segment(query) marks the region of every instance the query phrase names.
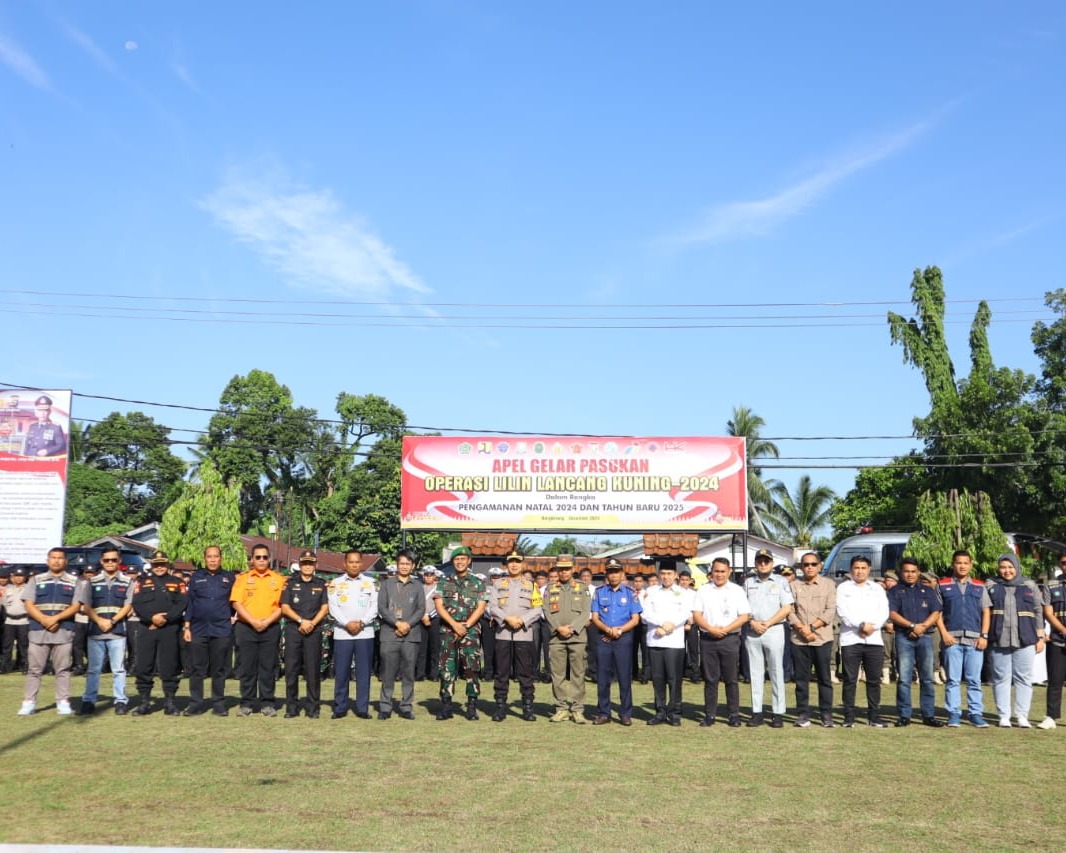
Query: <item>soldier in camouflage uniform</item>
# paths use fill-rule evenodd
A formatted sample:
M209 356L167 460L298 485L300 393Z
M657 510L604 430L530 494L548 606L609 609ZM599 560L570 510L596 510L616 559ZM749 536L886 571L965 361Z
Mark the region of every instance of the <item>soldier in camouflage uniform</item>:
M479 621L487 606L487 595L484 582L469 572L472 560L471 550L465 546L456 549L450 558L456 573L439 581L433 598L440 620L441 650L440 657L440 695L442 707L436 718L445 721L453 716L452 699L456 681L460 673L460 666L465 667L467 684L467 698L466 719L478 720L477 703L481 665L481 650Z

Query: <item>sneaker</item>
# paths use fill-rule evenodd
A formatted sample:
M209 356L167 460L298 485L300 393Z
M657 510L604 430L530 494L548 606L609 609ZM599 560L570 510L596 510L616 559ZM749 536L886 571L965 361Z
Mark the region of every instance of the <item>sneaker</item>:
M570 718L573 723L583 725L587 722L585 718L583 710L571 709L569 712Z
M849 729L854 727L854 719L849 718L845 717L842 723L842 726Z
M887 727L883 720L879 718L875 718L868 721L867 725L870 727L883 729Z
M57 714L65 716L73 714L73 710L69 701L70 700L58 700L56 708Z
M23 701L17 714L19 716L28 716L33 714L36 710L34 701Z
M824 715L821 720L822 727L827 728L833 728L835 724L832 717L828 715Z
M958 720L947 720L946 726L950 728L958 728L961 726L961 722Z
M794 727L809 727L811 723L810 719L805 715L800 715L794 723Z
M128 715L128 702L116 702L114 706L114 713L117 715Z
M1037 728L1044 730L1048 730L1055 729L1057 724L1056 724L1055 720L1049 717L1045 717L1041 722L1037 724Z
M78 713L80 716L89 716L94 714L96 710L95 703L84 700L82 700Z
M977 716L979 717L972 717L970 720L971 724L976 728L986 728L990 727L983 717Z
M254 713L252 706L243 705L239 707L238 714L243 717L249 716Z
M278 714L276 708L272 705L267 705L263 706L261 712L263 716L274 717Z
M1032 727L1028 719L1022 715L1017 718L1017 727L1027 729L1032 728Z
M999 721L998 726L1002 728L1008 728L1012 727L1012 725L1009 717L1000 717Z
M559 709L549 718L549 722L565 722L570 720L571 716L571 712L567 709Z

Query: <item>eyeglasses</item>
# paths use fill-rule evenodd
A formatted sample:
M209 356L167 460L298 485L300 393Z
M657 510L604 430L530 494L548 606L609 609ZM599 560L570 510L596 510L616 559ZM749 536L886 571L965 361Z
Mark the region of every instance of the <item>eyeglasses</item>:
M115 563L119 562L118 558L102 558L101 562L106 563Z
M253 555L252 559L255 560L268 560L270 559L268 555Z
M800 565L804 568L809 567L816 567L820 564L817 562L804 562Z

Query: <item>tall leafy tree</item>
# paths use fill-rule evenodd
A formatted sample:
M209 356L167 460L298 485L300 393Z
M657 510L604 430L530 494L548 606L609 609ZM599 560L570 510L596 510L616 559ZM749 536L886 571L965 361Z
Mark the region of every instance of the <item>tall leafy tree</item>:
M749 510L749 527L754 534L765 537L770 533L763 517L773 508L773 488L779 481L763 479L757 460L769 458L779 459L779 449L776 444L762 438L761 433L765 425L764 419L745 406L736 406L727 424L727 434L736 437L744 437L746 441L747 469L747 483Z
M129 524L129 508L119 484L112 472L96 469L81 462L74 462L69 466L67 483L64 542L73 545L81 544L103 536L122 532L135 525Z
M267 489L283 494L291 488L299 488L306 473L303 455L310 445L315 431L315 410L294 406L291 391L268 372L253 369L245 376L234 376L220 396L219 410L210 420L207 433L200 441L206 456L216 467L225 482L234 482L239 485L242 527L251 530L268 511L266 500Z
M173 559L201 565L204 550L211 545L219 546L222 552L224 569L240 570L248 564L241 540L240 491L236 484L225 484L213 464L208 461L201 464L197 481L186 483L181 495L163 514L160 530L160 547Z
M926 490L928 481L924 460L918 454L912 454L898 458L890 465L862 470L857 474L853 488L842 498L836 500L830 508L829 519L834 531L834 541L853 535L866 526L878 530L912 530L918 497Z
M809 475L803 475L798 482L795 493L790 492L785 483L776 483L771 490L774 501L773 511L765 518L772 537L781 542L807 549L811 548L817 530L829 523L831 506L836 496L832 489L824 485L814 486Z
M942 574L947 572L951 564L952 553L958 549L969 550L974 560L974 571L981 576L990 575L999 555L1004 552L1006 539L988 495L980 492L972 494L965 490L951 490L947 492L927 492L919 499L916 516L916 531L909 540L907 550L926 569Z

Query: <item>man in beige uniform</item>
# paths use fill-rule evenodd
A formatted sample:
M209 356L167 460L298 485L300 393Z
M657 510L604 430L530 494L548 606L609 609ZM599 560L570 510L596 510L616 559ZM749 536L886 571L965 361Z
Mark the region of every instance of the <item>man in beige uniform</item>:
M560 722L568 720L581 724L585 723L584 712L586 653L586 630L590 615L591 597L588 587L583 583L573 579L574 561L572 555L558 555L556 563L560 578L546 587L543 598L544 618L551 630L549 658L556 711L549 721Z

